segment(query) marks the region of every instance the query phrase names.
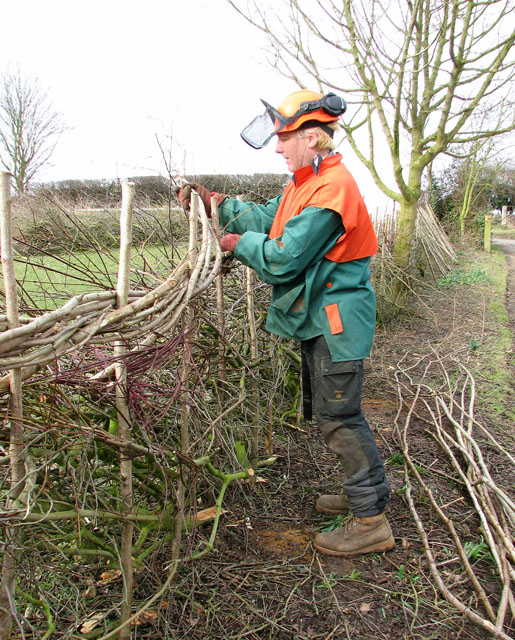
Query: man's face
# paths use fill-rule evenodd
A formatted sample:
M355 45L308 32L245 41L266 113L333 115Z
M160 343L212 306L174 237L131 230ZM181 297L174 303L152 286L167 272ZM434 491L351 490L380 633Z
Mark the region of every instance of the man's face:
M277 133L276 153L281 154L286 161L288 169L292 173L301 168L310 164L313 158L316 154L316 136L312 136L308 130L306 137L299 138L296 131Z

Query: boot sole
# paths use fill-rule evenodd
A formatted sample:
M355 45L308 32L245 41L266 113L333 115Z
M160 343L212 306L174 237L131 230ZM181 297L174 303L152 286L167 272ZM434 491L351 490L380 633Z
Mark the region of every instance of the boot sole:
M392 535L384 541L370 545L354 551L345 552L327 548L320 546L315 542L313 543L315 548L322 554L335 557L354 557L362 554L371 553L380 553L392 550L395 546L395 541Z

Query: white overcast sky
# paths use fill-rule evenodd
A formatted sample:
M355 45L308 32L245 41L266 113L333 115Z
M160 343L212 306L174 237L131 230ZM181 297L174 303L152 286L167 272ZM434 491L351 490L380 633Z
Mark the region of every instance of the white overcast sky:
M165 172L156 137L168 148L171 131L174 168L187 173L226 173L287 172L284 161L274 153L273 141L262 151L253 150L241 140L239 133L243 126L262 111L260 97L275 105L297 87L274 71L267 62L263 38L223 0L25 0L3 4L2 9L2 35L0 39L0 71L19 69L23 76L36 77L47 90L55 109L61 112L68 129L63 135L49 166L37 176L42 181L76 178L122 178L133 175L153 175ZM371 179L357 160L346 161L364 193L371 193Z

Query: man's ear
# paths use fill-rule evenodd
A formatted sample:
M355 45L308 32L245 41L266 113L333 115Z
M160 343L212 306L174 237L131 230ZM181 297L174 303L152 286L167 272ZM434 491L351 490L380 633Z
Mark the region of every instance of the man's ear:
M317 133L315 129L308 129L307 131L308 143L308 147L311 148L315 148L318 144L318 137Z

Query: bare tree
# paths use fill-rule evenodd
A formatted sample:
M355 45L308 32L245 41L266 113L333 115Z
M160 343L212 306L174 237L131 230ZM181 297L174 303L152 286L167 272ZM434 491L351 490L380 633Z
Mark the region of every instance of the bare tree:
M25 79L18 72L4 74L0 81L0 162L6 170L12 173L17 191L24 194L31 181L37 173L48 161L54 151L59 137L64 129L61 115L55 111L44 90L37 79Z
M508 107L508 97L513 90L515 33L513 29L513 0L399 0L395 3L382 0L227 0L237 11L265 34L272 48L274 67L301 86L310 84L343 92L350 104L345 129L348 141L381 190L400 205L398 232L394 252L397 265L408 266L424 172L437 156L446 152L451 144L470 143L480 139L502 135L515 129L514 109ZM480 111L494 116L486 119L470 118Z

